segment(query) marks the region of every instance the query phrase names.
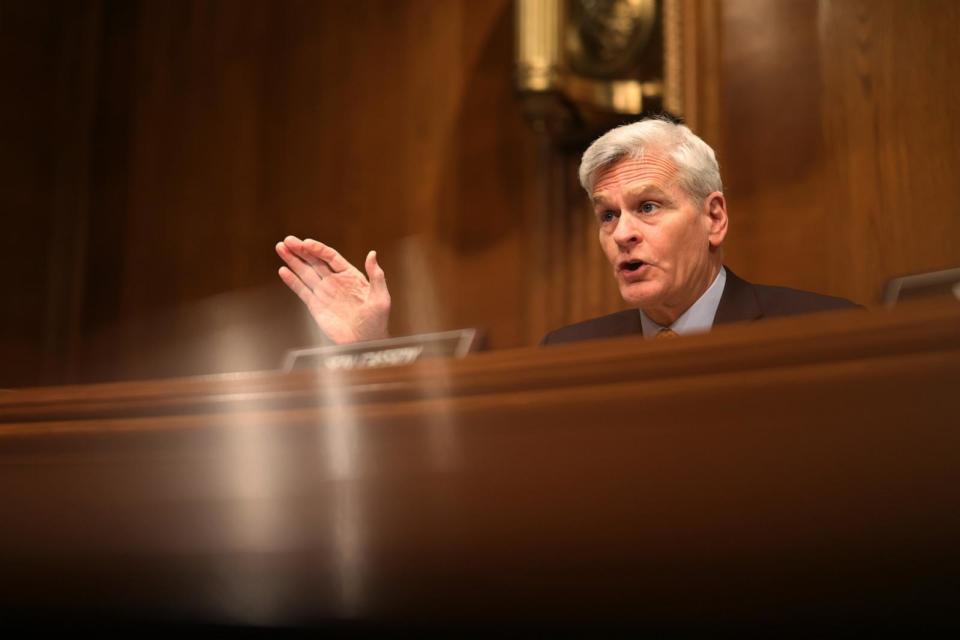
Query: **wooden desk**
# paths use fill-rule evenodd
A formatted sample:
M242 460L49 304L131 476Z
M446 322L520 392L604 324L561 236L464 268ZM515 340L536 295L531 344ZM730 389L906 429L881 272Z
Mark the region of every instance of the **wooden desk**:
M0 605L7 619L158 622L269 626L448 626L489 625L674 627L859 623L941 624L960 595L960 305L937 304L883 312L855 311L720 328L708 335L656 342L628 339L475 355L461 361L426 361L409 367L336 373L267 373L14 391L0 395Z

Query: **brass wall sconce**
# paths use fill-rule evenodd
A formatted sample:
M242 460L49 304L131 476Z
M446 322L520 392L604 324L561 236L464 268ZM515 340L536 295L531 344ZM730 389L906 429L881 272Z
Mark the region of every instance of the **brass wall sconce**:
M680 0L516 0L516 87L525 115L534 128L561 140L573 141L622 121L634 119L645 112L665 110L675 113L680 112L679 23Z

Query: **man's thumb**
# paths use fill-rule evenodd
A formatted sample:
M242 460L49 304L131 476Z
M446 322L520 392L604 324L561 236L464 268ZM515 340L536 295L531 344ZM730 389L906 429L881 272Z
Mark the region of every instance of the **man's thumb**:
M376 251L370 251L365 262L365 270L371 285L374 291L386 290L385 273L378 263L377 258Z

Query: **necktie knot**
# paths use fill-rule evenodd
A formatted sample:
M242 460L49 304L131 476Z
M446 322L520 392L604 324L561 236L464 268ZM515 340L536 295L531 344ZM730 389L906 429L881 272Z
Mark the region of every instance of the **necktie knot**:
M655 335L655 339L671 339L679 337L679 334L668 328L664 328L659 330L657 334Z

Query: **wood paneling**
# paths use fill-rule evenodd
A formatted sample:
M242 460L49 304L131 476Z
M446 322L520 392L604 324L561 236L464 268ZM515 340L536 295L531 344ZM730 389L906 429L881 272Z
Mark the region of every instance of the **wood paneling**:
M314 340L305 314L277 280L273 243L288 232L326 240L355 262L377 248L395 296L394 333L472 326L487 329L493 348L534 344L547 329L622 307L576 181L577 153L537 138L522 121L512 90L512 2L374 0L310 2L103 0L80 4L10 2L0 8L4 68L16 89L2 105L3 234L2 271L10 304L3 321L0 385L274 367L284 349ZM960 217L951 192L960 164L960 94L949 67L960 55L960 10L955 2L763 0L684 0L684 56L695 69L685 85L689 121L719 152L731 213L727 263L748 278L876 302L882 283L892 276L960 264Z
M132 94L127 157L128 195L121 212L124 238L115 249L116 320L126 322L248 286L279 286L273 244L289 232L329 242L358 265L370 248L377 248L395 299L394 333L481 325L495 347L525 343L523 261L527 215L522 203L536 165L532 141L511 94L511 3L399 1L359 2L140 2L134 67L129 78ZM249 339L273 344L277 356L306 339L304 332L278 332L276 325Z
M953 67L960 56L960 5L951 1L910 2L903 0L833 2L728 0L723 5L722 166L732 219L726 261L746 277L844 296L865 304L878 303L883 284L893 276L960 265L960 213L954 187L960 164L960 96Z
M39 0L35 2L14 1L0 3L0 75L5 86L0 104L0 279L3 301L0 316L0 386L63 380L63 362L71 344L76 342L87 213L91 126L96 103L100 2L64 3Z

